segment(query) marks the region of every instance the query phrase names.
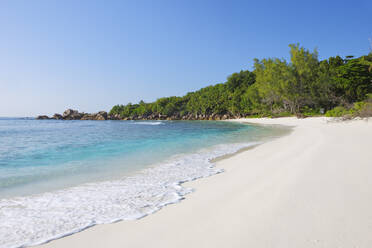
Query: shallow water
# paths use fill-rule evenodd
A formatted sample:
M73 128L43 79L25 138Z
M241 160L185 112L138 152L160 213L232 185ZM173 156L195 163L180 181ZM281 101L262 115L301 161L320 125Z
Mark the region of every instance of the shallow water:
M242 148L257 144L273 137L283 134L284 129L225 122L203 121L71 121L8 119L2 118L0 122L0 247L16 247L37 244L79 231L95 224L108 223L116 221L141 218L156 211L165 205L179 201L192 190L182 187L180 183L219 173L210 161L214 158L235 152Z

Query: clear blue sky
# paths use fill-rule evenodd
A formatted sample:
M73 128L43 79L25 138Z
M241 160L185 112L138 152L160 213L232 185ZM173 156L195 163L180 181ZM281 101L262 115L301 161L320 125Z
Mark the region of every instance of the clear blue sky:
M141 101L152 101L161 96L181 95L208 85L223 82L229 74L242 69L252 69L253 58L275 57L288 58L288 44L297 42L309 49L317 47L321 58L337 55L360 55L369 53L368 38L372 38L372 0L308 1L189 1L98 1L8 0L0 2L0 116L34 116L38 114L51 114L72 108L88 112L108 110L115 104Z

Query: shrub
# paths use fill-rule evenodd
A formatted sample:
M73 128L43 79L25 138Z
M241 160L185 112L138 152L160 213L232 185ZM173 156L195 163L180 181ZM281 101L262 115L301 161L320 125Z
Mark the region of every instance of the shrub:
M328 117L342 117L345 119L352 119L356 117L366 118L368 117L372 117L372 100L371 93L366 100L354 103L353 107L349 109L346 108L342 106L335 107L334 109L327 111L325 115Z
M328 117L341 117L345 115L351 114L351 110L345 109L347 108L340 106L338 106L334 108L333 109L326 112L325 116Z
M365 102L362 104L358 105L358 109L355 113L355 117L356 116L363 118L372 117L372 102Z

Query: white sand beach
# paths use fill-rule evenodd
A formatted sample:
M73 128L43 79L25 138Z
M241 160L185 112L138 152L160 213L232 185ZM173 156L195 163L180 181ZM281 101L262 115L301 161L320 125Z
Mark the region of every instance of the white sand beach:
M189 194L180 203L167 206L156 213L139 220L118 222L113 224L98 225L76 234L52 241L39 247L92 247L103 248L126 247L130 248L141 247L204 247L211 247L293 248L305 247L372 248L372 121L359 120L346 122L329 122L325 117L301 119L291 118L265 119L250 119L232 120L261 124L279 124L293 126L293 132L286 136L276 139L217 162L217 166L224 169L224 173L185 184L195 189L194 193Z

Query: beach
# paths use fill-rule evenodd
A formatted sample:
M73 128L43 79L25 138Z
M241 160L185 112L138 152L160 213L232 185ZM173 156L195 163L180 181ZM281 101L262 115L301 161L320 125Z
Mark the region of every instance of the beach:
M223 169L223 173L184 184L185 186L196 190L179 203L169 205L157 212L141 219L94 226L83 231L45 244L39 247L180 247L253 247L257 248L272 247L292 248L305 247L372 247L372 241L372 121L356 120L344 122L335 121L322 117L299 119L290 117L273 119L237 119L231 121L246 122L256 124L283 125L292 127L293 131L289 134L257 146L216 162L217 167Z

